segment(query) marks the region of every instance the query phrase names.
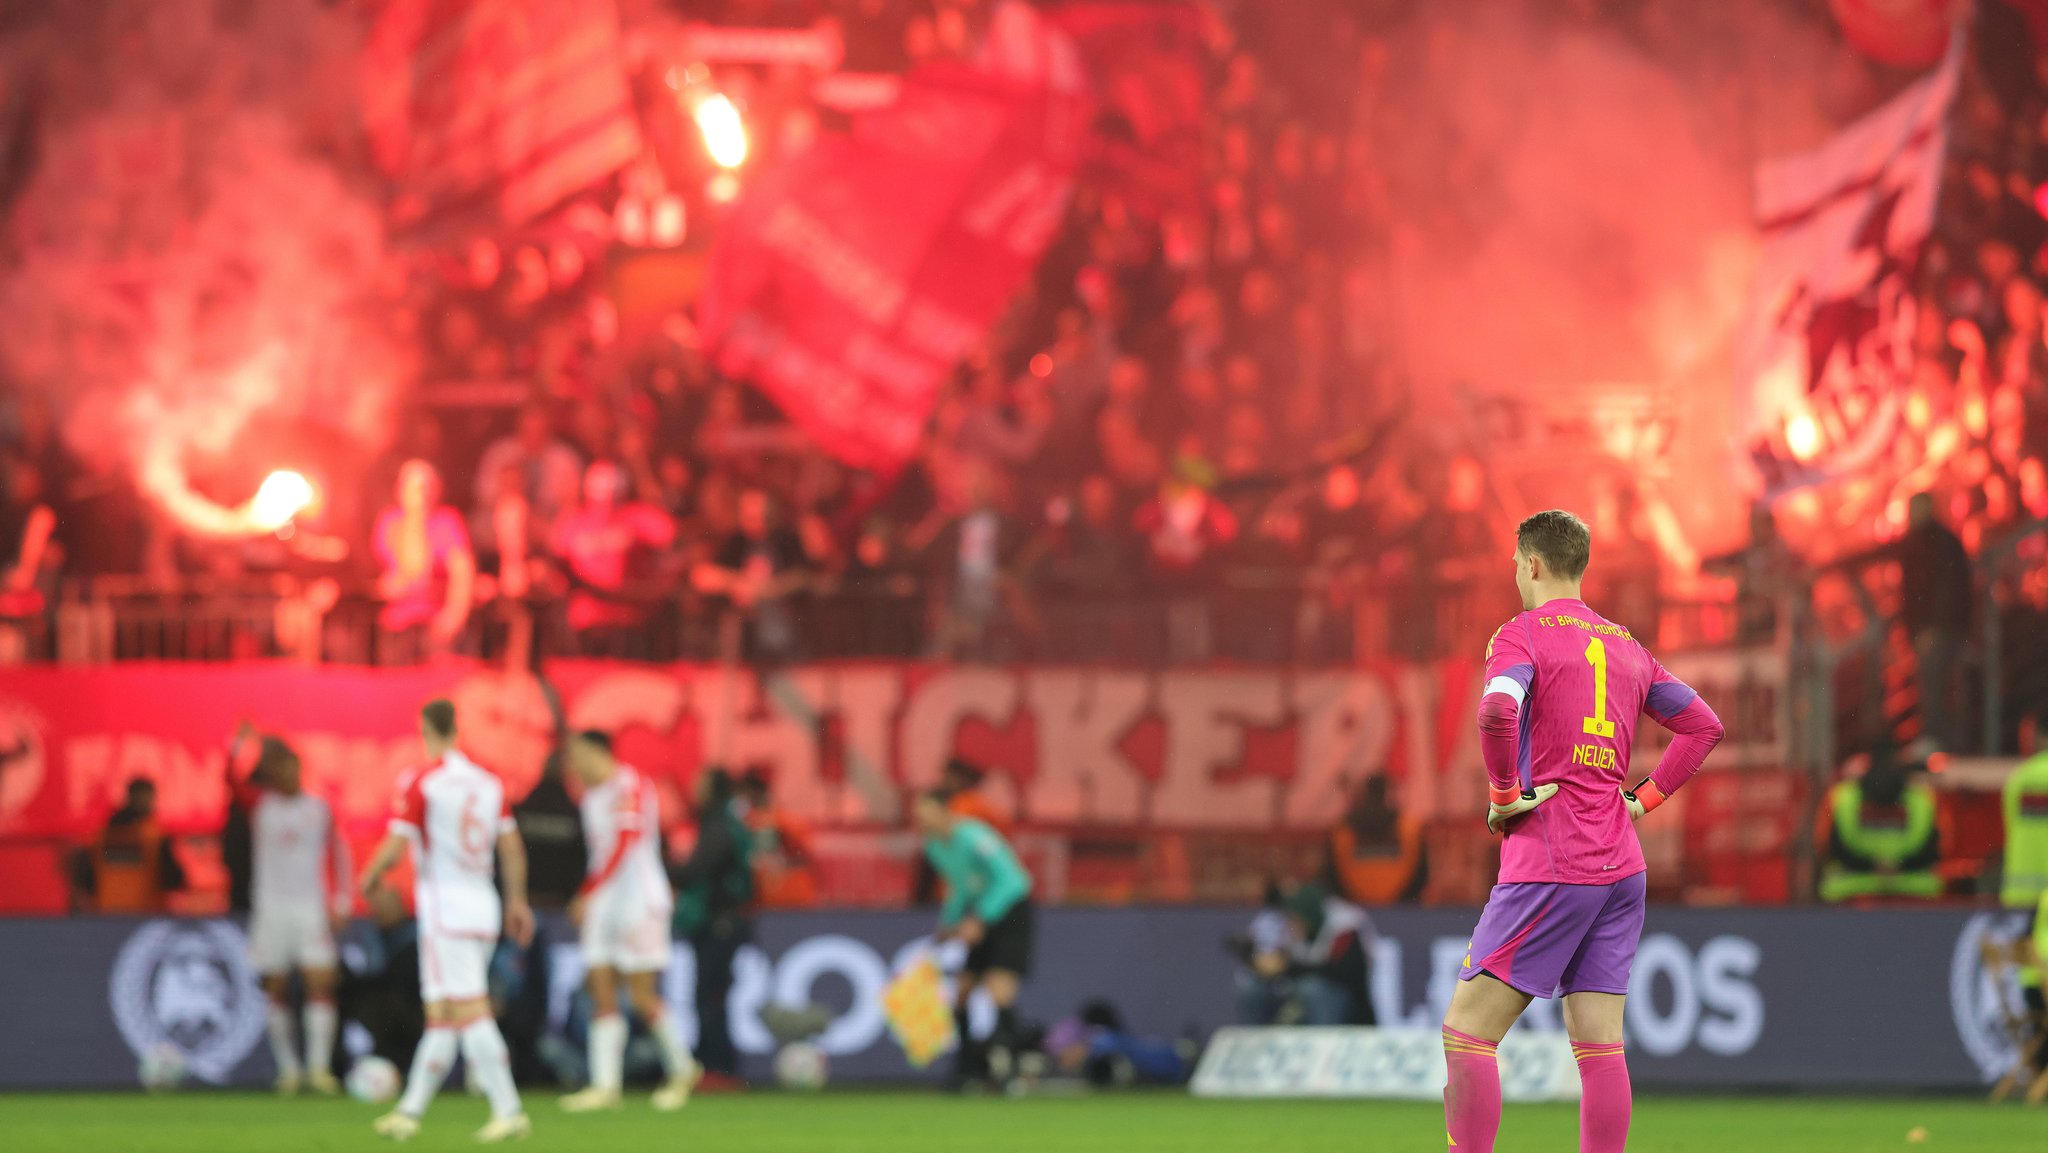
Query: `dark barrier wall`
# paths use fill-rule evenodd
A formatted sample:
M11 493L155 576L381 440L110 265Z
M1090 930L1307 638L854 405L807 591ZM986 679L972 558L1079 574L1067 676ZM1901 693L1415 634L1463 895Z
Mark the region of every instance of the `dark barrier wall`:
M1637 966L1628 1037L1635 1080L1654 1086L1971 1087L1995 1077L2012 1057L1998 1006L2017 993L1996 987L1979 962L1982 935L2011 931L2008 918L1966 911L1700 910L1653 910ZM181 1049L193 1077L218 1083L259 1084L270 1077L260 998L244 957L241 930L229 921L0 920L0 1088L134 1085L139 1054L169 1043ZM1037 972L1028 986L1026 1010L1048 1023L1094 997L1114 1001L1136 1029L1163 1035L1214 1028L1233 1021L1235 965L1220 943L1246 926L1248 912L1211 909L1061 909L1041 916ZM754 1071L764 1074L773 1044L759 1015L766 1004L826 1004L838 1015L822 1040L839 1079L877 1080L915 1077L886 1031L878 999L892 969L921 950L931 918L919 913L814 913L765 917L757 949L743 955L733 1003L736 1036ZM1434 1030L1450 994L1475 914L1468 911L1398 910L1380 912L1374 994L1382 1024ZM579 968L573 944L554 943L529 972L546 986L547 1016L558 1025L573 1018ZM680 948L667 978L671 1004L693 1035L692 959ZM1555 1003L1538 1001L1529 1026L1557 1028ZM553 942L573 941L559 924L546 927Z

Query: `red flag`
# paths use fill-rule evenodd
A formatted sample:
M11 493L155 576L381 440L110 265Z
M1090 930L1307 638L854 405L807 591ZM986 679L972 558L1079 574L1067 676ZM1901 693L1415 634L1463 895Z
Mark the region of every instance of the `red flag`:
M1046 19L1074 41L1095 100L1094 131L1089 145L1088 166L1094 178L1126 199L1134 210L1154 217L1170 211L1200 211L1203 195L1203 127L1208 112L1202 15L1190 4L1141 0L1071 0L1048 9Z
M1055 79L958 68L926 68L910 76L896 105L858 119L852 134L828 140L751 192L721 231L700 305L700 329L723 370L751 379L832 455L853 466L887 472L911 457L946 374L986 333L1025 282L1062 222L1072 185L1081 101Z
M499 226L522 224L615 172L639 154L640 144L632 97L622 68L618 15L612 0L386 0L376 11L364 51L365 117L375 160L399 187L398 222L411 227L477 215Z
M1963 60L1963 41L1953 40L1942 66L1809 152L1766 160L1756 171L1756 206L1763 243L1751 291L1751 316L1740 358L1737 398L1748 414L1751 459L1772 494L1870 471L1874 462L1889 459L1914 375L1914 273L1934 224L1946 150L1948 118Z

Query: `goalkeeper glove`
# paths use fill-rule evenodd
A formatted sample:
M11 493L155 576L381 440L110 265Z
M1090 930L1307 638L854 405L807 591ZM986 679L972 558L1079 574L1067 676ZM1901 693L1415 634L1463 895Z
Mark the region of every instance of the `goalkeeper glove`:
M1487 820L1489 831L1495 834L1501 833L1510 821L1531 811L1555 794L1560 786L1553 784L1544 784L1531 789L1526 789L1507 803L1503 803L1496 797L1490 804Z
M1644 815L1658 807L1667 798L1649 778L1645 778L1633 789L1621 788L1620 792L1632 821L1639 821Z

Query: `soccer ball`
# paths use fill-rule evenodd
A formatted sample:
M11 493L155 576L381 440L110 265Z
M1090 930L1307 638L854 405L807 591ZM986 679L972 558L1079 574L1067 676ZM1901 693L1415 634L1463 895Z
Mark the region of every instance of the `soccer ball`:
M371 1055L354 1062L346 1078L346 1088L351 1097L366 1103L377 1104L389 1101L398 1094L402 1083L401 1073L393 1063L379 1056Z
M138 1067L138 1077L141 1084L147 1091L160 1092L175 1089L181 1085L187 1075L187 1066L183 1050L171 1041L160 1041L142 1054Z
M793 1042L783 1047L775 1057L774 1068L778 1082L785 1088L806 1091L816 1091L824 1086L828 1076L828 1062L825 1053L815 1044L808 1042Z

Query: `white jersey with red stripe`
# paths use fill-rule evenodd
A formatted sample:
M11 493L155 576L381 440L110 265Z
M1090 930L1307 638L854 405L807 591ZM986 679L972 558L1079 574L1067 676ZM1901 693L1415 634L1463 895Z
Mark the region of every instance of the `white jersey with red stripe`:
M664 917L674 902L662 861L658 796L650 780L632 766L620 763L607 780L586 790L580 806L589 858L582 894L594 906L615 915L660 913Z
M514 827L502 781L457 751L451 751L439 762L402 777L391 829L411 840L415 873L416 910L422 934L497 938L502 926L502 907L494 875L497 838Z
M252 913L318 911L322 919L330 912L348 911L351 871L345 842L337 833L332 811L325 799L303 792L293 795L260 789L252 800L251 817L253 872L251 888Z

